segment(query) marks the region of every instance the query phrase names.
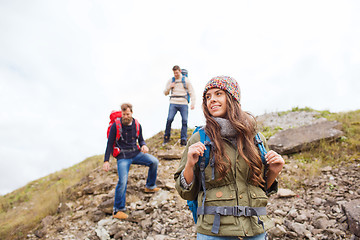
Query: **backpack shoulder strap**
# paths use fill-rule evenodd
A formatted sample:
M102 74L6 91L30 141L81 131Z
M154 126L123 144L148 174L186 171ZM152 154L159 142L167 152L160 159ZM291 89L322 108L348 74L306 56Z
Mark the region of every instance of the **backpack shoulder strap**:
M204 152L205 162L205 167L204 165L205 169L208 164L209 164L210 154L210 147L211 145L209 137L207 136L203 127L198 130L198 131L200 135L200 142L204 144L206 147L205 151ZM200 161L197 163L201 164Z
M117 141L121 138L122 132L121 118L116 118L115 121L117 131L116 134L116 141Z
M265 157L265 156L267 152L265 148L262 139L261 141L260 133L257 133L255 136L255 140L254 138L255 143L259 149L262 162L264 165L268 165L267 164Z
M188 91L185 80L185 76L182 77L182 82L184 87L186 91Z
M135 123L136 133L136 138L139 138L140 130L140 124L137 119L134 119Z
M265 193L268 194L267 183L267 176L266 171L267 173L268 165L265 156L267 152L265 148L264 144L260 136L260 133L257 133L254 138L255 144L259 149L261 159L264 166L264 177L263 177L265 181L264 188Z
M172 82L175 82L175 77L172 77Z

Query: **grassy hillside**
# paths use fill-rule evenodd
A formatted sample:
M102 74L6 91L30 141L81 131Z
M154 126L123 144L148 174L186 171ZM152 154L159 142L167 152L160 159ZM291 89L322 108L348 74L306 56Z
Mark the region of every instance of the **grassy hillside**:
M103 155L89 157L80 163L68 168L31 182L25 186L10 193L0 197L0 239L23 239L29 231L35 227L45 216L56 213L59 203L67 198L65 193L67 189L80 181L83 177L88 175L93 169L101 165L103 159ZM330 120L336 120L342 123L345 136L338 141L330 143L323 142L319 147L290 156L295 159L298 166L298 171L287 175L281 176L281 184L293 189L301 186L301 179L316 175L321 167L329 165L335 165L353 161L360 159L360 110L350 112L340 113L321 112L321 116L325 117ZM152 151L161 147L163 132L161 132L146 141ZM173 137L169 145L176 145L181 132L178 129L173 132ZM279 130L277 129L264 128L267 138ZM296 108L291 111L309 111L312 109L298 109ZM188 133L191 134L191 128Z
M23 239L28 231L35 227L45 216L56 213L59 204L65 196L66 189L77 183L92 170L100 164L103 160L103 156L93 156L71 167L54 173L29 183L25 186L5 195L0 197L0 239Z

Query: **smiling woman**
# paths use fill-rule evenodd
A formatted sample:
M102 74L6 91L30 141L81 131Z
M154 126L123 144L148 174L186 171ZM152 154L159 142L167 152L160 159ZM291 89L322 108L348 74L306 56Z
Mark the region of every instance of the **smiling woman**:
M240 104L240 89L236 80L227 76L219 76L211 79L205 86L203 94L203 111L207 124L197 132L191 136L187 144L178 169L175 174L176 188L182 198L191 201L196 201L195 205L199 207L193 212L198 216L194 218L197 223L197 239L230 240L239 238L251 240L266 240L266 231L275 225L266 214L267 196L277 191L277 183L276 179L284 164L283 158L272 150L261 156L256 145L260 142L265 142L265 138L256 131L256 120L250 114L243 111Z

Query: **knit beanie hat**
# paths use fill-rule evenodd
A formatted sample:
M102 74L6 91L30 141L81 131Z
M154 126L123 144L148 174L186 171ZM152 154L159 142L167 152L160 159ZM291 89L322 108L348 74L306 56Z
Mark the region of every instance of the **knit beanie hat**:
M204 92L203 93L203 97L205 97L206 92L210 89L214 88L218 88L222 90L226 91L232 95L239 103L240 101L240 90L239 86L237 82L234 78L227 76L219 76L212 78L205 86Z

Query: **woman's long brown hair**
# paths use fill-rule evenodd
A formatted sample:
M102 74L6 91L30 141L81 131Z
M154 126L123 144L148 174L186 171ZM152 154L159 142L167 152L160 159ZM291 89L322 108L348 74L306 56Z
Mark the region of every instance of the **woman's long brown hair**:
M237 132L236 140L237 138L237 149L240 155L248 165L250 170L249 173L250 177L249 178L250 183L256 186L263 186L265 181L262 176L262 162L257 148L254 142L254 137L256 133L256 119L249 113L242 111L240 103L233 98L226 90L226 105L227 109L225 118L230 121L231 124ZM231 167L231 161L224 151L224 141L220 134L220 126L210 114L207 108L207 103L204 97L202 106L206 121L205 131L215 145L214 153L215 155L215 168L220 175L220 179L224 178L230 169Z

